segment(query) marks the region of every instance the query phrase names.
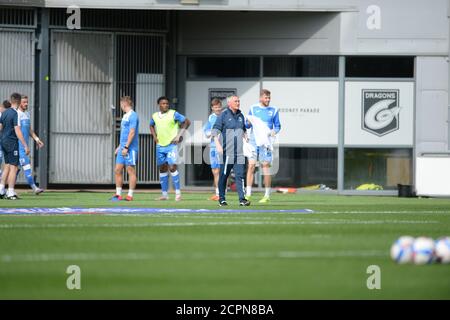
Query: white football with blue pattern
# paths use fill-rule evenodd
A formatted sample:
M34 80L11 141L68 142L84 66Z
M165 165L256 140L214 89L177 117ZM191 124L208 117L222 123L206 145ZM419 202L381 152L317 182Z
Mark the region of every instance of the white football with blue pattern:
M434 257L435 244L434 240L428 237L419 237L414 241L413 248L413 261L415 264L420 265L429 264L433 262L435 255Z
M409 236L402 236L394 242L394 243L391 247L391 252L390 250L391 257L394 261L400 264L411 263L412 261L413 252L412 247L415 239L413 237Z
M450 237L442 237L437 240L435 246L435 253L437 261L441 263L450 263Z

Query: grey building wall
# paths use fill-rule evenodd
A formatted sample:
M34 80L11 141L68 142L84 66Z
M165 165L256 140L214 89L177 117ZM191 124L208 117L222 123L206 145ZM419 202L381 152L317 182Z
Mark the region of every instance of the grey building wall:
M28 96L29 100L29 109L32 121L32 127L35 128L34 123L35 104L34 97L34 73L35 69L34 64L34 40L35 34L33 30L9 30L0 28L0 102L9 98L14 91ZM23 174L19 172L18 183L22 183L26 181ZM34 159L33 148L30 148L31 152L31 160L34 164ZM30 137L29 145L32 146L31 139Z
M370 22L373 12L370 7L374 2L370 0L360 1L332 1L314 1L318 12L304 12L298 1L279 1L293 8L292 12L237 12L205 12L199 11L183 12L178 15L179 34L178 41L178 55L295 55L316 54L361 55L409 55L416 56L416 131L415 136L416 154L423 152L448 152L450 131L448 125L448 117L449 107L448 100L449 46L448 0L424 1L410 1L404 0L375 2L379 9L379 28L370 28ZM264 4L276 10L282 3L272 5L267 1L255 1L250 3L255 6ZM301 1L304 10L308 5L313 5L313 1ZM319 7L329 6L330 11L320 11Z
M449 81L448 83L449 63L447 58L449 54L449 22L448 18L449 0L426 1L422 0L379 0L375 2L371 0L222 0L199 1L199 5L190 6L182 5L179 0L131 0L126 2L115 0L106 1L102 0L76 1L81 8L108 8L156 10L163 9L181 10L176 15L177 19L172 26L176 26L177 54L181 57L187 55L304 55L308 54L367 55L416 55L416 115L415 148L416 154L423 152L441 152L449 150L448 103ZM64 0L30 1L21 1L16 4L33 4L40 6L64 8L74 3ZM369 23L373 15L374 4L379 12L378 28L371 28ZM176 88L180 93L183 88Z
M123 1L115 0L106 1L104 0L77 0L77 6L88 8L115 8L146 9L192 10L262 10L266 11L279 10L288 11L297 10L307 10L305 11L318 10L326 11L335 10L354 10L357 0L344 1L322 0L278 0L278 1L264 0L198 0L198 4L193 5L189 4L183 4L181 0L130 0L125 3ZM49 7L66 7L74 3L70 0L41 0L42 5ZM30 2L38 0L16 0L16 2L21 2L26 1Z
M274 12L269 15L265 12L184 12L178 15L179 21L178 54L185 54L271 54L290 55L311 54L331 54L339 52L339 31L340 19L337 13Z
M432 2L399 0L395 1L378 1L380 29L369 29L367 20L371 21L372 11L367 12L373 2L368 0L356 1L357 7L352 11L330 12L271 12L229 12L219 11L211 12L195 11L183 12L178 15L179 34L178 51L181 54L222 53L227 54L284 54L288 55L307 54L359 54L414 55L448 55L448 33L447 0L437 0ZM342 5L350 1L339 1Z
M54 31L52 35L51 84L49 178L50 183L111 183L113 167L112 152L112 116L110 106L112 102L112 35L107 33L86 33L58 32Z
M445 57L417 57L416 64L416 153L417 156L424 152L444 152L448 150L448 66L448 59Z
M341 12L341 33L340 37L342 54L401 54L424 55L446 55L448 51L448 21L446 13L449 0L424 1L390 0L380 1L363 0L358 2L358 12ZM380 29L371 29L367 28L367 22L371 15L367 10L374 3L380 8Z
M33 49L34 41L34 32L30 30L23 31L15 30L3 30L0 28L0 57L0 99L4 99L8 98L12 92L17 92L25 94L29 96L29 102L30 106L34 106L34 53Z
M431 1L417 0L290 0L199 0L197 5L182 4L180 0L132 0L124 2L119 0L79 0L75 3L82 8L106 8L156 10L165 9L196 13L204 11L205 15L180 15L181 42L187 46L186 41L191 40L198 44L202 39L209 40L214 32L228 26L226 38L230 44L235 43L245 35L248 42L241 50L249 52L247 47L262 37L258 30L276 29L268 34L266 39L272 40L274 53L296 54L300 50L313 51L315 45L326 45L320 51L348 54L403 54L426 55L448 55L448 21L447 16L448 0L435 0ZM73 0L41 0L41 6L66 8L73 4ZM367 25L374 13L373 8L374 4L379 10L379 28L371 29ZM282 37L273 38L269 37L276 34L276 30L286 25L293 26L292 31L299 31L298 35L292 35L291 29L285 29ZM219 11L235 11L235 15L229 15L224 19L217 20L210 19ZM316 20L304 15L294 15L301 12L311 13ZM256 20L252 13L264 13L261 19ZM286 12L286 21L280 18L279 12ZM192 34L184 29L193 23ZM20 4L37 1L11 1ZM253 27L253 34L245 28L249 25ZM206 19L203 22L195 19L201 17ZM299 30L299 26L304 26L307 30ZM247 17L252 22L241 21ZM303 43L294 43L295 39L299 40ZM323 13L320 19L316 13ZM225 36L219 34L219 40ZM340 36L335 36L336 31ZM308 35L312 37L303 38Z
M0 97L5 100L14 90L30 96L30 108L38 114L39 126L33 126L46 145L33 156L39 155L35 172L41 173L36 182L45 188L48 180L51 184L68 183L90 184L113 183L114 150L117 142L122 114L119 107L119 96L131 95L142 121L139 139L140 148L138 178L141 184L158 182L154 148L148 130L148 119L156 107L156 98L164 94L165 76L165 55L168 12L159 11L83 10L83 30L67 30L65 21L68 16L64 10L54 10L11 7L4 8L0 0L0 40L5 45L0 45ZM37 26L37 16L51 22L50 29ZM51 38L49 42L42 40ZM46 89L39 90L45 85ZM35 97L34 90L38 92Z

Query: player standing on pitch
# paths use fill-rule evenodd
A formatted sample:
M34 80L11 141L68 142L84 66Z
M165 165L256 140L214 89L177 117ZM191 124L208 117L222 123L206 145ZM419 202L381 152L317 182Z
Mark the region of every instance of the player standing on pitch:
M0 118L0 130L2 131L1 138L1 147L3 152L5 164L0 185L0 199L5 197L10 200L14 200L18 199L14 189L16 181L17 173L19 162L19 145L18 141L20 141L24 147L26 156L30 153L28 146L23 136L18 123L18 115L16 110L21 102L21 95L17 93L13 93L10 100L11 104L9 105L5 105L6 110L2 114ZM8 189L5 193L5 186L8 182Z
M30 135L37 144L38 148L42 148L44 144L39 138L36 134L31 127L31 121L30 114L28 110L28 96L22 95L21 102L17 110L18 116L18 123L24 138L28 143ZM29 185L33 190L33 192L37 195L45 191L44 190L36 186L32 173L31 163L28 155L26 154L25 149L21 142L19 140L19 159L20 165L24 172L25 177Z
M155 200L168 200L169 176L169 170L172 177L173 187L176 193L175 200L181 201L180 178L177 170L178 150L177 146L182 140L182 136L184 132L190 125L190 120L176 111L169 108L169 99L164 96L157 99L160 111L153 114L150 122L150 130L156 145L157 165L159 167L161 188L162 188L162 196Z
M258 146L256 141L257 139L255 130L251 122L247 122L247 128L251 128L249 140L253 150L251 157L248 158L247 181L246 198L250 200L256 163L258 160L262 167L264 177L265 195L258 203L266 203L270 201L271 181L270 168L273 160L272 151L269 146ZM252 116L258 118L264 122L270 131L269 132L270 138L273 138L280 131L281 127L278 109L275 107L269 106L271 99L271 92L265 88L260 91L259 104L251 106L248 114L251 118Z
M1 116L1 115L5 110L11 106L8 100L4 100L0 105L0 118ZM0 145L0 167L1 165L3 161L3 154L1 146ZM2 175L2 171L1 166L0 169L0 176ZM1 140L1 134L2 132L0 130L0 142Z
M203 131L206 137L211 140L210 145L210 164L214 179L215 194L209 199L217 202L219 199L219 193L218 184L219 178L220 160L220 156L216 148L215 142L211 135L211 131L218 117L222 111L222 103L220 99L214 98L211 102L211 108L212 112L209 117L207 122L203 128Z
M136 183L137 179L136 174L136 166L138 154L139 142L138 144L139 121L138 115L133 109L133 102L130 96L125 96L120 98L120 106L124 114L121 122L120 143L115 151L116 157L115 177L116 187L116 193L111 199L114 201L122 200L121 191L122 193L123 177L123 170L126 165L129 181L129 191L125 201L133 201L133 193L136 188Z
M228 206L225 197L227 180L230 174L231 169L234 170L239 201L239 206L249 206L250 202L245 198L244 189L245 167L245 158L243 152L243 140L247 139L246 134L246 130L245 119L240 110L240 100L238 96L232 95L227 98L227 103L228 107L220 114L215 123L212 130L212 135L215 141L217 150L221 156L221 161L219 183L219 206ZM221 137L222 142L218 139Z

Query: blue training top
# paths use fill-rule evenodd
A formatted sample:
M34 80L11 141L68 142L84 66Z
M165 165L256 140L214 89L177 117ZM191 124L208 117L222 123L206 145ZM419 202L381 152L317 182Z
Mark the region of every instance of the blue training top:
M135 134L131 143L128 148L131 149L138 151L139 144L138 140L139 126L139 121L137 113L133 110L130 110L130 111L124 114L121 123L120 143L121 147L125 146L128 140L128 137L131 129L135 129Z
M25 141L28 143L30 135L31 124L30 113L27 111L24 112L18 109L17 111L18 115L18 124L20 127L23 136ZM25 148L19 140L19 150L24 152Z
M211 136L210 139L211 140L210 145L210 149L215 149L216 147L213 136L211 134L212 129L218 117L215 113L211 113L208 119L208 122L204 125L203 129L203 133L207 136Z

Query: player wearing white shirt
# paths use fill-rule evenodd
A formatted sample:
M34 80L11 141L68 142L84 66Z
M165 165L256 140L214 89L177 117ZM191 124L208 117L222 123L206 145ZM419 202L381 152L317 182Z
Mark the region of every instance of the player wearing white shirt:
M22 96L20 105L17 109L18 117L18 124L20 127L24 139L28 142L30 136L35 140L38 147L41 148L45 145L39 138L36 134L31 127L31 121L30 114L28 110L28 96ZM29 156L26 154L25 149L21 142L19 140L19 158L20 166L23 171L28 184L33 190L36 195L41 194L44 190L36 186L35 182L33 177L31 164Z
M265 195L259 202L262 203L267 203L270 199L271 182L270 167L272 164L273 159L272 154L272 149L270 145L258 145L257 140L262 141L267 140L267 137L256 137L256 134L266 134L273 138L280 131L281 127L278 110L276 107L270 106L271 96L270 90L262 89L260 93L259 104L251 106L247 123L247 128L251 128L250 135L250 145L252 145L253 149L252 155L248 159L247 181L246 196L247 200L251 197L252 185L254 177L254 172L257 160L259 161L262 167L264 177ZM256 124L252 129L251 119L254 116L267 125L267 130L258 130L261 132L256 133Z

